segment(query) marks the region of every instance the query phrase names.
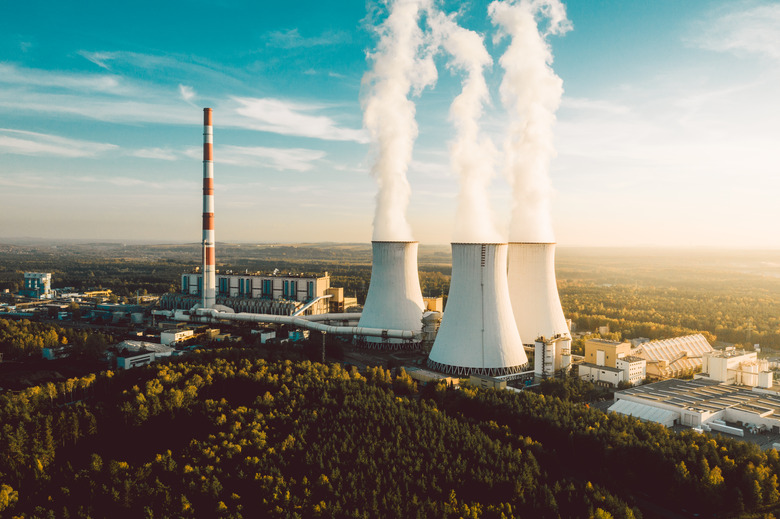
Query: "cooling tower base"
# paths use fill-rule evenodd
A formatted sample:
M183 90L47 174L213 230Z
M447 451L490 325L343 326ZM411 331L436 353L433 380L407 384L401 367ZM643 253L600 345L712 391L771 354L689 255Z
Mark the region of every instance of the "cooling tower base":
M434 361L429 358L426 365L432 370L447 374L460 376L479 375L494 376L492 377L516 374L524 371L528 369L528 363L522 365L507 367L485 368L475 367L455 366L444 364Z
M356 336L354 339L354 343L357 347L361 348L388 351L418 351L422 349L422 342L418 341L403 341L396 339L389 339L382 341L382 339L367 337Z

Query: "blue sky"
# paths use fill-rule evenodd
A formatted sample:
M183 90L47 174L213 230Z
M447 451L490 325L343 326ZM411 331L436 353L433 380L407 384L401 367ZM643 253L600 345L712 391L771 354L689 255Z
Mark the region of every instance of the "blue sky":
M372 2L202 2L66 3L46 1L7 3L0 25L0 239L24 237L194 242L200 240L202 107L214 107L217 241L265 242L370 241L376 188L360 104L361 79L369 66L365 55L375 44L371 21L382 20L383 7ZM564 95L555 130L557 154L550 171L554 191L553 222L560 245L641 245L779 248L780 178L780 2L579 0L565 3L574 30L551 38L556 73L563 79ZM415 238L425 244L451 241L458 180L449 167L448 142L454 136L446 115L460 82L441 58L437 83L416 98L419 134L408 176L412 191L408 215ZM502 71L497 62L506 43L492 41L495 32L486 16L487 2L444 2L443 10L460 9L459 23L483 34L494 62L487 74L492 103L483 120L483 130L500 144L506 116L497 93ZM506 181L497 173L490 191L497 225L506 231L510 203Z

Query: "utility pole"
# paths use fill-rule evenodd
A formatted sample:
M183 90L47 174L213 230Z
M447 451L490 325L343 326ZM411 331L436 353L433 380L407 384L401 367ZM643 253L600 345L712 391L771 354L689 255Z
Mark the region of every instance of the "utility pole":
M322 363L325 364L325 348L326 334L324 331L322 334Z

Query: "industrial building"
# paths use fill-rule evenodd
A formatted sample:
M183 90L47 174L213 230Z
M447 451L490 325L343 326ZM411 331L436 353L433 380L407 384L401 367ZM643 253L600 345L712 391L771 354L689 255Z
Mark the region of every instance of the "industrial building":
M19 295L30 298L37 299L49 299L53 297L53 294L51 286L52 277L51 273L25 272L24 275L24 287L19 291Z
M571 341L569 335L559 335L551 338L541 337L537 338L534 344L534 375L541 378L547 378L563 372L568 372L571 367L572 358L570 349Z
M173 347L155 343L127 340L109 348L109 350L115 352L117 367L119 369L129 369L145 365L152 363L161 358L171 356L175 350Z
M634 385L638 384L646 378L646 361L642 358L630 355L626 355L616 359L614 367L603 364L581 363L578 367L578 376L582 379L601 385L606 385L616 387L622 382L627 384Z
M695 335L645 342L641 342L636 348L632 348L632 343L626 341L620 342L601 339L589 339L585 341L584 362L577 367L580 378L591 381L616 386L619 381L634 384L646 378L664 379L693 374L701 370L705 356L718 356L702 334ZM746 366L740 373L752 370L757 380L759 371L757 367Z
M182 341L194 336L195 330L189 329L171 328L173 329L167 329L162 331L160 335L160 340L161 344L166 345L171 345L177 342Z
M269 273L236 274L232 273L216 273L216 304L241 312L277 315L316 315L334 311L343 310L346 300L343 294L343 289L330 287L330 277L327 272L321 276L314 275ZM164 310L188 310L200 303L202 296L202 275L198 273L182 274L181 294L166 294L161 298L159 306Z
M733 346L722 350L714 350L703 355L702 360L702 373L695 375L696 379L708 379L725 383L765 388L771 388L773 384L773 374L769 369L769 362L765 359L758 359L757 351L736 350Z
M621 342L602 339L586 339L584 346L584 358L586 363L598 366L604 366L612 368L617 368L616 360L631 353L631 344L628 342Z
M650 341L639 345L631 354L643 358L647 361L647 377L665 379L694 373L701 370L703 361L703 356L714 351L712 347L702 334L693 335L663 340Z
M615 402L608 410L639 418L644 420L657 422L669 427L676 424L698 427L706 426L717 430L726 422L730 422L776 432L780 432L780 395L757 388L749 388L725 384L714 380L686 380L673 379L636 387L615 393Z

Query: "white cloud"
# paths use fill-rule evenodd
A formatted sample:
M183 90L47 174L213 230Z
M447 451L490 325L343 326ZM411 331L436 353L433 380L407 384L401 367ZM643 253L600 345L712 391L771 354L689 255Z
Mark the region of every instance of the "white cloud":
M129 153L132 156L143 158L171 161L178 160L179 156L175 151L165 148L146 148L135 150Z
M28 87L51 88L71 90L110 93L118 94L126 91L119 78L111 75L99 74L68 73L18 67L12 64L0 63L0 83L24 86Z
M585 98L577 98L564 96L561 103L561 107L575 110L590 111L617 114L625 114L630 111L629 107L625 105L616 103L606 100L597 100Z
M187 102L191 102L195 96L195 92L192 87L181 84L179 84L179 92L182 99Z
M0 89L0 110L18 112L22 111L39 112L50 116L54 114L74 116L92 119L122 123L133 123L150 122L162 124L192 124L200 121L201 116L185 105L173 105L168 98L158 97L156 92L149 92L147 96L141 93L136 97L111 97L89 96L70 93L36 92Z
M272 47L291 49L294 48L307 48L319 46L337 45L350 42L351 38L348 33L341 31L327 31L317 36L311 37L303 37L297 28L271 32L266 35L267 44Z
M326 140L351 141L362 143L368 142L368 137L363 130L344 128L339 127L333 119L327 116L316 114L323 108L319 106L302 104L273 98L244 98L236 97L232 99L240 105L234 109L236 113L246 119L234 121L237 125L258 130L287 135L308 137Z
M314 168L315 162L326 156L325 152L318 150L295 148L284 149L280 148L223 146L219 148L219 156L215 157L216 162L227 164L254 167L265 167L278 170L307 171Z
M27 155L45 155L69 158L88 157L93 157L110 150L117 149L117 145L72 139L52 135L26 131L0 128L0 153Z
M695 29L698 33L690 38L690 42L703 48L720 52L729 52L739 54L757 54L776 60L780 59L780 4L776 3L743 2L729 3L726 7L712 13L708 18L696 24Z

